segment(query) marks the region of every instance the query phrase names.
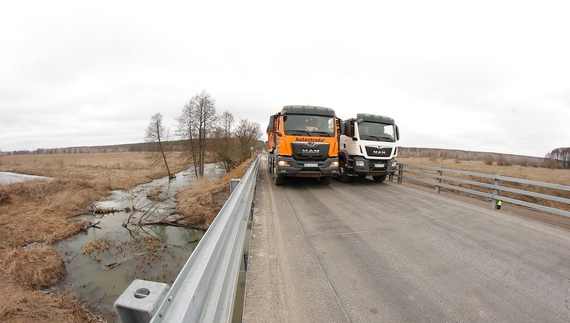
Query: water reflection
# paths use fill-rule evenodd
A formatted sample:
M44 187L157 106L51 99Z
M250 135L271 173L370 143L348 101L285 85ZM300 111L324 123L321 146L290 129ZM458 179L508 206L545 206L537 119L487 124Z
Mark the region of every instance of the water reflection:
M107 200L98 202L93 207L93 212L75 218L90 222L94 226L76 236L53 245L66 264L67 276L62 283L63 287L78 293L83 299L89 301L89 306L93 313L100 314L109 322L120 322L113 309L113 303L135 278L171 284L203 235L203 231L163 225L136 226L140 218L159 219L169 216L176 206L174 196L179 190L195 180L193 168L176 174L177 178L171 182L166 177L133 188L128 191L113 191ZM207 177L220 178L225 172L214 165L207 165L205 173ZM104 214L96 213L103 210L120 210L112 213Z
M30 180L41 180L52 179L49 177L39 176L35 175L31 175L9 172L0 172L0 185L3 184L9 184L22 182Z

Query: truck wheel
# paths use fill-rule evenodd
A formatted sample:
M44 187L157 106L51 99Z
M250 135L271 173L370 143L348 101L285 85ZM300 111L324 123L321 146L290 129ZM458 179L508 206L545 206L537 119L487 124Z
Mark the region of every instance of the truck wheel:
M350 178L347 173L347 169L343 162L339 168L339 174L337 177L337 179L341 182L345 183L350 181Z
M386 175L373 176L374 181L379 183L384 181L386 179L387 175L385 174Z
M279 175L275 167L273 169L273 179L274 183L276 186L280 186L283 185L284 181L284 177L281 175Z
M320 177L319 180L320 184L325 185L329 185L331 183L332 177L330 176L326 176L324 177Z

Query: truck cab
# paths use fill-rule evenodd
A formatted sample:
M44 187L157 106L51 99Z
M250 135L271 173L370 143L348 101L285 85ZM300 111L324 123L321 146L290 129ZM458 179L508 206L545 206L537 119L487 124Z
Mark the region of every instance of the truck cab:
M332 177L338 175L338 140L339 122L333 109L314 106L289 105L284 107L277 114L270 116L269 124L267 129L268 139L268 156L269 170L273 175L274 185L282 185L285 177L309 177L318 178L321 184L328 185Z
M356 117L343 121L339 138L339 162L340 162L338 179L342 182L347 182L353 176L364 177L371 176L377 182L383 182L389 174L393 174L397 166L397 142L399 139L399 130L393 119L385 116L369 114L357 114Z

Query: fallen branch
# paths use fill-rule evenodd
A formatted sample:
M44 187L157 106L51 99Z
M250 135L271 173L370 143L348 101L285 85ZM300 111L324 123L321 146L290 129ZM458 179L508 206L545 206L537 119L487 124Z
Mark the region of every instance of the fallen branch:
M184 222L182 221L186 219L182 216L172 219L164 218L157 220L148 220L139 222L140 225L155 225L159 224L164 225L168 225L182 227L186 225L185 220Z
M166 248L166 245L163 245L162 247L151 250L147 252L136 253L129 257L103 265L101 269L108 270L109 270L118 266L125 262L129 261L138 256L140 256L155 252Z
M85 222L84 221L83 230L86 230L92 227L97 229L101 229L101 227L99 225L101 221L97 221L96 223L93 223L89 221Z

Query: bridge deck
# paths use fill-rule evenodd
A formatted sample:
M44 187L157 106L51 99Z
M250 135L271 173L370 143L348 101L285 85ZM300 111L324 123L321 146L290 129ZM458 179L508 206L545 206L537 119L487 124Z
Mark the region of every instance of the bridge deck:
M272 184L266 168L262 166L255 210L243 322L544 322L570 322L570 231L436 194L389 182L380 184L367 180L359 180L346 184L334 181L328 186L319 185L316 180L297 180L286 182L286 186L276 187Z

